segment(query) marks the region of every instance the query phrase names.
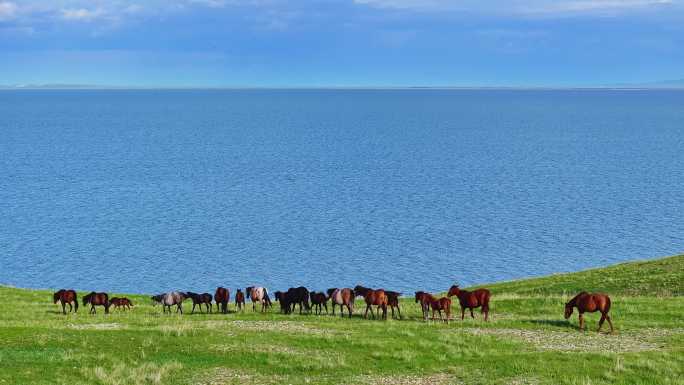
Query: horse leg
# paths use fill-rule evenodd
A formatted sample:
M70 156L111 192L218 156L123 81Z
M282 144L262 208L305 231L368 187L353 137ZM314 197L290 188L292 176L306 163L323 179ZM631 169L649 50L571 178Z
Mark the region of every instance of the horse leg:
M582 330L583 330L584 324L584 320L583 313L579 313L579 329Z
M66 315L66 311L65 308L66 306L64 302L61 303L63 310L63 314Z
M462 313L462 320L464 320L465 311L465 307L461 307Z
M611 318L607 313L606 316L606 320L608 321L610 328L610 333L612 334L614 330L613 327L611 320Z
M364 319L367 319L368 309L369 311L370 305L367 305L366 310L364 314ZM372 309L371 312L372 314Z
M399 306L397 306L397 310L399 318L399 319L403 319L402 318Z
M606 316L605 312L604 314L603 312L599 321L599 325L597 331L597 333L600 333L600 331L605 320Z
M471 316L471 318L473 318L474 320L473 308L469 308Z

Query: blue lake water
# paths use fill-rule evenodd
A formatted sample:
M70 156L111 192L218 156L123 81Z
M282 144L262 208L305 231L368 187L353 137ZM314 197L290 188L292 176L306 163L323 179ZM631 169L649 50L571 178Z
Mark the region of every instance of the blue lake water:
M410 292L419 289L444 290L455 281L471 284L568 271L636 259L650 258L684 251L684 92L666 91L379 90L43 90L0 91L0 283L24 287L135 292L155 292L171 289L212 291L218 284L236 288L258 283L274 290L301 285L314 289L361 284Z

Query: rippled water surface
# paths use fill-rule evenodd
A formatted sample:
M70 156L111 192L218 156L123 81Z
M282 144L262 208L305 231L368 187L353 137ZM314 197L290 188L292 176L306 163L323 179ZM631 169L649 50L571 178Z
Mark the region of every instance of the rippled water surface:
M411 292L416 289L443 290L455 281L471 284L579 269L632 259L656 257L684 251L684 92L664 91L304 90L181 91L23 91L0 91L0 283L26 287L72 287L84 290L151 292L170 289L213 290L218 284L234 287L260 283L275 290L301 284L316 289L360 283Z

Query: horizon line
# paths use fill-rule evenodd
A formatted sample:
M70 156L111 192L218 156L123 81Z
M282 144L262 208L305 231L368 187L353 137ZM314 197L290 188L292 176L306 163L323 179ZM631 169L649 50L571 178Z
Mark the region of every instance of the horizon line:
M684 90L684 85L659 85L655 84L639 85L615 85L581 86L454 86L354 86L337 86L333 85L325 86L209 86L165 86L103 85L59 84L30 84L28 85L0 85L0 90Z

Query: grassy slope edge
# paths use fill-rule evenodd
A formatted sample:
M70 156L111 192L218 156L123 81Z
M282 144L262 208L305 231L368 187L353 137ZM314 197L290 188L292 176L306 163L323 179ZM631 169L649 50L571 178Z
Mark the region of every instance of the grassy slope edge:
M89 315L82 307L76 315L63 316L50 301L50 292L0 287L0 384L340 384L681 384L684 373L684 255L655 260L629 263L581 272L486 285L493 290L492 322L484 324L479 317L445 324L421 321L418 307L409 298L402 300L403 319L383 322L325 316L286 316L274 313L254 314L251 310L238 314L162 315L160 308L151 306L146 296L130 296L136 304L133 312ZM598 315L587 317L592 332L578 332L576 315L568 322L562 319L563 302L578 290L604 291L613 297L613 317L617 332L612 335L594 333Z

